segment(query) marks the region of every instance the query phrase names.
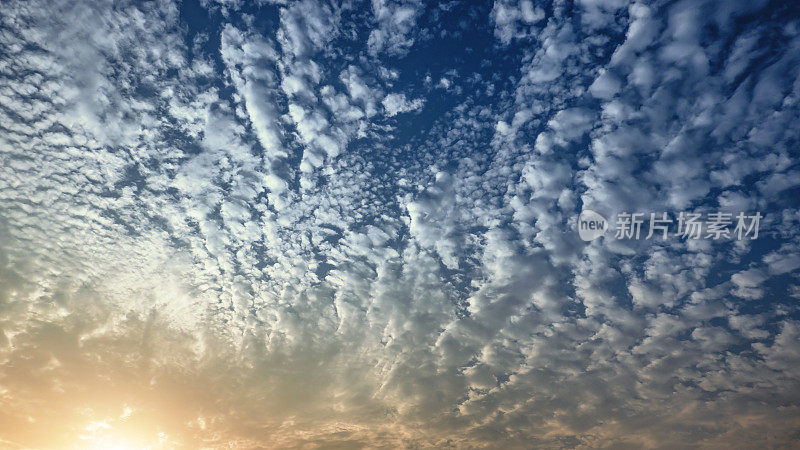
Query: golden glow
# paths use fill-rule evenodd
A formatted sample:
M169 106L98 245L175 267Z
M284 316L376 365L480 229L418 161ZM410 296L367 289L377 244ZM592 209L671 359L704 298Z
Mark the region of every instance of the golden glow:
M126 450L151 449L162 448L168 441L166 434L161 432L149 439L143 436L130 435L131 430L121 431L116 429L110 425L108 420L102 421L91 421L85 428L85 433L78 436L85 448L95 450ZM121 418L123 419L129 417L132 411L130 408L126 408Z

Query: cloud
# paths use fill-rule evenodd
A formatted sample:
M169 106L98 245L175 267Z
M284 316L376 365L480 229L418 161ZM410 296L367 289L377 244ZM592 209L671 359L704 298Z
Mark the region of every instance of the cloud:
M596 97L601 99L608 100L612 98L621 88L621 82L610 72L604 70L589 87L590 92ZM639 75L640 82L643 75Z
M370 31L367 44L370 55L377 56L382 53L392 56L405 56L414 43L413 31L418 17L424 4L413 1L381 0L372 0L371 4L374 20L377 26Z
M388 117L393 117L399 114L420 109L424 104L424 100L419 98L409 101L404 94L390 93L381 101Z
M792 445L797 430L798 230L796 158L800 49L796 19L757 2L673 2L647 5L617 1L583 1L574 5L497 1L490 10L452 7L439 17L418 3L376 1L362 6L305 0L289 4L261 2L253 15L242 4L10 3L0 18L0 129L0 438L5 446L65 448L121 443L136 447L576 447L711 447ZM759 241L661 239L580 241L575 220L585 207L610 219L620 212L763 212Z
M495 34L504 44L508 44L515 39L523 39L532 35L532 25L540 21L545 18L545 11L540 7L534 7L533 2L526 0L520 1L495 1L492 9L491 14L495 27Z

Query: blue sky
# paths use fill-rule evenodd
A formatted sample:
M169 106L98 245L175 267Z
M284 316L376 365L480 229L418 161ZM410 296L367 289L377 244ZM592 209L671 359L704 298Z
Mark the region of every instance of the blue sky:
M800 9L790 1L627 1L622 0L441 2L386 0L344 1L7 1L0 16L0 444L13 448L452 448L743 448L792 446L800 428ZM616 219L621 213L666 214L675 221L680 213L761 214L758 239L681 238L673 221L666 239L616 239ZM578 234L578 217L588 209L608 220L610 231L587 243Z

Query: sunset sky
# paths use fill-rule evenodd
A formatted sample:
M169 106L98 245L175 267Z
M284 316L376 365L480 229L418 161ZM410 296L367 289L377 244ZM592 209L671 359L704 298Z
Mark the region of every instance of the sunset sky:
M202 0L168 1L0 0L0 449L565 448L790 448L800 442L800 2L763 0L343 1ZM581 239L579 215L607 222L594 240ZM682 214L699 214L704 227L700 236L681 236ZM739 215L760 218L757 236L734 233ZM641 237L625 236L623 216L641 213ZM713 235L715 213L730 214L730 235ZM663 213L670 226L649 234Z

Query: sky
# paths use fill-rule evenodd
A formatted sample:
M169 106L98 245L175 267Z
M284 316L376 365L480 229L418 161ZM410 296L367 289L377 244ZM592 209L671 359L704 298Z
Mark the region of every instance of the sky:
M3 0L0 4L0 447L53 449L490 448L790 448L800 441L800 4L787 0L556 0L419 1L72 0ZM582 239L582 216L603 224L594 239ZM700 217L702 234L680 234L689 216ZM626 219L643 218L641 237L625 231ZM751 219L742 237L739 216Z

